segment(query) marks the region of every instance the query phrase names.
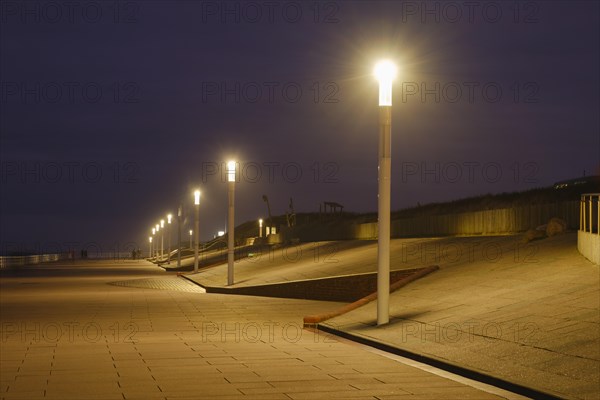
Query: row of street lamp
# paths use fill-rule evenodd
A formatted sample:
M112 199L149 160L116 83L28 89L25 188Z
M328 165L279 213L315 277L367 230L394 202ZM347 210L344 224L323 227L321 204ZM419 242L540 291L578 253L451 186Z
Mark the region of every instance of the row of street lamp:
M392 84L396 74L396 67L394 63L388 60L380 61L375 67L374 74L379 83L379 108L378 187L378 234L377 289L377 324L381 325L389 323L390 254L390 200L391 178L391 124ZM228 198L228 217L227 232L228 236L227 271L227 285L234 285L234 212L236 165L236 161L227 161ZM200 190L196 190L194 194L195 220L194 272L198 272L199 218ZM149 240L152 255L153 236L160 231L161 235L160 257L163 257L164 227L163 218L153 229ZM262 218L259 222L259 236L262 236ZM168 261L170 264L170 253L171 249L170 234L169 239ZM171 225L171 213L167 217L167 227ZM178 256L178 266L180 266L180 250ZM181 217L181 207L178 214L179 221ZM190 243L191 245L192 230L190 230Z
M234 281L233 275L234 251L234 195L236 175L236 161L227 161L228 191L228 228L227 232L228 236L228 285L232 285ZM199 214L200 199L201 193L199 189L193 192L195 215L195 225L194 229L189 231L190 235L190 247L192 247L192 236L195 232L194 239L194 273L198 272L199 260L199 244L200 240L199 233ZM151 229L152 235L148 237L150 249L150 258L153 254L153 239L160 231L161 235L160 253L158 250L158 243L155 252L158 258L163 259L165 221L162 219ZM167 214L168 244L167 263L170 264L171 252L171 239L170 228L172 220L172 214ZM180 229L178 229L178 251L177 266L180 267L181 263L181 242ZM183 209L179 206L178 213L178 221L180 224ZM262 219L260 223L262 228Z

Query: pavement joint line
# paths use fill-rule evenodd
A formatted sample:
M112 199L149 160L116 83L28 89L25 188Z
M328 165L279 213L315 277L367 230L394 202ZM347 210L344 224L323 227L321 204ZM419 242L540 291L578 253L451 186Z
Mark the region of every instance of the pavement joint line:
M472 387L511 400L516 400L533 398L538 399L561 400L561 397L532 388L510 382L503 379L486 374L428 356L416 353L344 331L335 329L325 325L316 324L316 327L305 327L305 329L314 329L336 335L336 340L361 347L371 352L399 362Z

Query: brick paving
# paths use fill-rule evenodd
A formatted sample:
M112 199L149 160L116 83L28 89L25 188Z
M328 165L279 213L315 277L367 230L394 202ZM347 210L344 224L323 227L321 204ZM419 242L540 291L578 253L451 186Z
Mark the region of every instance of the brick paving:
M376 306L374 302L324 323L325 327L461 367L560 397L578 399L600 399L600 269L578 253L576 245L577 233L571 233L524 244L519 236L424 238L420 239L394 239L391 243L391 266L393 270L439 265L440 270L405 287L390 296L391 323L383 327L375 326ZM376 271L377 249L374 241L303 243L288 249L278 249L251 260L238 260L235 265L236 287ZM226 265L220 265L187 277L206 286L226 286Z
M109 283L113 285L127 287L148 288L164 290L170 290L191 292L200 293L205 293L206 291L197 285L194 284L189 281L183 280L176 276L167 276L169 277L132 279L110 282Z
M376 304L372 303L325 322L329 327L380 343L489 375L563 398L580 399L600 399L600 269L576 252L576 234L571 234L545 239L522 248L522 257L517 259L515 250L509 246L500 247L506 256L475 260L466 264L441 263L441 270L414 282L390 296L390 324L383 327L375 327Z
M210 294L187 290L189 283L143 261L118 264L111 262L89 261L26 268L18 273L2 272L0 283L1 336L0 361L0 399L240 399L298 399L341 398L366 399L469 399L520 398L511 394L428 372L352 343L301 328L303 315L339 307L340 303Z

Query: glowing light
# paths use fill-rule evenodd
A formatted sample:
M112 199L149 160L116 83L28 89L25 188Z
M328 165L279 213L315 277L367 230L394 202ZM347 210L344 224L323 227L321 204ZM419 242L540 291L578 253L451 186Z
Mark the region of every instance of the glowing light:
M156 229L154 228L152 228L152 234L154 235L156 233Z
M160 222L160 227L163 228L164 228L164 223L165 223L164 219L161 219Z
M199 205L200 203L200 191L198 190L197 189L194 193L194 203L195 205Z
M189 235L192 236L193 234L193 230L189 230Z
M259 219L259 227L262 227L263 223L263 219Z
M156 224L156 229L155 227L157 233L158 231L159 233L160 227L160 225L158 224Z
M382 60L375 65L374 74L379 83L379 106L392 106L392 83L397 73L397 69L396 65L392 62L388 60Z
M231 182L235 182L236 172L236 162L234 161L228 161L227 164L227 169L228 181Z
M152 243L152 236L150 236L149 239L149 243Z
M223 231L218 231L218 234L216 235L220 236L224 236L225 232Z
M172 214L168 214L167 217L168 224L171 224L172 216Z

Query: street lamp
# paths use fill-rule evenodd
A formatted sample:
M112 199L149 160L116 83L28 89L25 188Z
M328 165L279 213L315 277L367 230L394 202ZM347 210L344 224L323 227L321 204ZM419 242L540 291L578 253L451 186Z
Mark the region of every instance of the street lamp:
M159 255L158 243L156 243L155 248L156 258L157 263L159 258L160 253ZM157 235L160 230L160 224L156 224L155 228L156 232ZM158 236L157 239L158 241Z
M262 233L263 219L259 219L259 237L262 237Z
M180 205L178 209L178 222L177 233L178 239L177 237L178 242L177 263L177 267L180 268L181 266L181 226L182 210L182 206Z
M152 236L149 236L149 258L151 257L152 251Z
M195 215L195 232L194 261L194 273L198 273L198 266L199 262L198 257L199 235L199 213L200 195L200 191L196 190L194 193Z
M162 260L164 253L164 223L165 223L164 219L161 219L160 221L161 235L161 249L160 254L161 260Z
M378 62L374 70L374 74L379 83L379 157L378 180L378 263L377 286L377 325L383 325L389 323L389 299L390 277L390 209L391 167L391 117L392 95L392 84L396 74L396 67L394 63L388 60Z
M167 264L170 264L171 244L171 227L172 215L169 213L167 216L168 226L167 224L168 232L167 234L168 238L168 257Z
M152 228L152 236L153 238L156 232L156 229L154 228ZM153 253L151 250L151 254L150 257L153 257Z
M228 285L233 285L234 281L234 272L233 268L234 260L234 197L236 173L236 161L228 161L227 164L228 190L228 206L228 248Z
M189 238L190 244L189 246L191 250L192 247L192 240L193 230L190 229L189 232Z

